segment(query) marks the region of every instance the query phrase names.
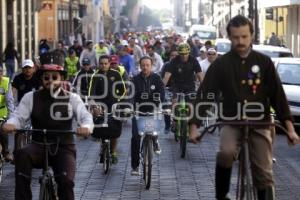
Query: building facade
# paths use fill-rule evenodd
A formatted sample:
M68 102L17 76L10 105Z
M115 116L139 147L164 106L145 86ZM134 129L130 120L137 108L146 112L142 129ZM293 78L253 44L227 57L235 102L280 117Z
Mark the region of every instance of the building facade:
M0 49L2 54L8 42L13 42L15 46L19 53L20 60L24 60L26 58L32 58L36 55L37 51L37 16L37 1L27 0L0 0L0 11L1 15L0 24L0 34L1 32L0 41Z
M263 4L265 11L262 17L266 18L266 8L272 8L273 12L273 20L266 20L264 27L265 29L264 34L265 32L264 38L267 38L271 32L275 32L283 40L283 44L290 48L296 58L300 56L300 25L299 27L300 21L300 0L274 0L270 1L264 1Z

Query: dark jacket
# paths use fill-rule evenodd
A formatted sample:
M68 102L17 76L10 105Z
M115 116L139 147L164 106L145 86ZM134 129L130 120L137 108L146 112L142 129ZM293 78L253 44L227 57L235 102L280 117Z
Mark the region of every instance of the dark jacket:
M270 117L270 107L272 106L276 112L278 118L282 123L286 120L292 120L292 118L284 91L279 77L272 61L269 57L253 50L250 53L247 58L242 58L234 51L232 50L221 57L220 57L212 63L208 70L197 94L196 105L202 102L218 101L218 104L222 115L221 120L229 120L228 116L233 118L230 120L241 120L245 110L247 118L252 117L252 120L258 120L269 121ZM205 112L208 106L199 106L199 109L195 111L195 115L191 122L199 125L200 121L196 114L198 111L198 116L205 116ZM246 112L247 110L252 109L252 112ZM258 118L262 116L262 120ZM238 110L240 107L241 111Z
M95 72L91 80L89 90L89 96L94 100L97 102L105 104L110 112L111 108L112 105L120 101L124 98L126 91L126 87L124 82L119 72L113 69L109 69L109 70L105 72L106 71L99 70ZM117 82L118 82L115 86L115 88L113 84ZM112 90L115 89L114 91Z
M145 112L152 112L155 107L154 107L150 105L138 106L139 104L144 103L152 103L156 105L154 106L159 106L159 104L165 100L164 86L161 78L158 74L154 73L150 73L152 74L148 77L146 77L141 73L140 73L133 78L133 83L135 87L134 94L135 94L134 99L134 105L136 109L139 107L138 111Z
M94 72L93 68L87 71L83 69L81 69L77 74L73 82L73 86L78 94L86 96L88 95L88 92L91 78ZM78 85L79 83L79 78L80 80L80 86ZM79 89L81 90L78 90Z

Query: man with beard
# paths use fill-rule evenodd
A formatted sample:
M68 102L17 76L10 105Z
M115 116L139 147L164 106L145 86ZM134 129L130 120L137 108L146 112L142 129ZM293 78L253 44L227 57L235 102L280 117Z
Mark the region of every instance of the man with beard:
M4 133L13 133L18 129L23 128L27 120L31 120L33 129L47 129L51 134L51 130L58 130L67 131L72 130L74 124L78 123L80 126L76 131L78 136L89 136L93 129L93 122L91 114L87 110L80 97L76 94L65 91L61 86L61 82L66 78L66 72L63 66L64 60L63 55L56 53L46 53L41 56L41 62L42 66L38 75L42 82L43 89L37 91L33 91L25 94L15 111L3 126ZM49 154L49 163L52 168L58 188L58 195L59 199L63 199L74 200L74 179L76 168L76 155L75 140L72 134L62 134L58 136L51 135L47 135L48 142L54 144L48 148L58 147L57 153L53 155ZM16 152L15 163L15 200L27 200L32 199L31 186L31 174L32 168L38 168L43 165L43 144L43 136L34 134L32 137L32 142ZM55 112L55 117L51 114ZM77 122L73 121L77 118Z
M222 113L217 113L221 121L241 121L250 117L253 121L264 122L270 122L270 107L273 107L279 120L287 128L290 144L294 145L299 143L299 138L294 128L292 121L293 121L282 85L273 63L269 57L256 51L251 48L251 44L253 39L253 25L248 19L241 15L238 15L229 21L227 28L227 34L232 43L232 47L231 51L216 59L209 67L202 84L198 92L194 107L201 104L213 101L218 102L221 107ZM253 183L257 190L257 200L275 200L274 182L272 166L272 134L269 126L260 126L259 128L255 127L250 127L249 141L251 166L253 175ZM215 179L216 193L216 199L221 200L228 200L227 194L229 190L232 166L235 159L243 132L240 127L226 125L221 127L220 132L220 146L217 155ZM201 106L194 112L194 116L190 123L190 139L195 143L197 142L198 132L197 128L201 125L201 121L200 117L204 120L206 111L210 106ZM241 107L245 109L242 116L238 114ZM247 112L246 104L250 107L251 103L251 111Z

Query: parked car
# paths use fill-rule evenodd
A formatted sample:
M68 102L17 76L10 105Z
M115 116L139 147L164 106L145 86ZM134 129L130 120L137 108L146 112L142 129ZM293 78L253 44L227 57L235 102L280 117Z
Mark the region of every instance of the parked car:
M254 43L253 48L253 50L255 50L264 54L270 57L273 61L275 63L277 62L279 58L286 57L293 57L293 55L289 48L276 46L268 45L255 45Z
M220 38L216 39L215 45L217 52L218 55L222 55L228 52L229 50L230 52L231 46L231 41L225 38Z
M283 85L284 90L286 94L290 109L295 121L295 126L297 126L297 129L300 130L300 58L281 58L277 60L276 67L280 78Z

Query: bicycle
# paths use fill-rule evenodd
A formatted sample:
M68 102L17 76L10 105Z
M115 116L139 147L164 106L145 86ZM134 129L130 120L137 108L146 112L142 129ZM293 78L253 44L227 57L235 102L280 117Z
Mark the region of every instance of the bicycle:
M161 120L157 118L159 114L170 114L170 110L166 109L166 110L151 112L130 111L125 109L125 113L132 114L136 116L138 116L137 121L138 128L139 132L139 134L142 138L142 143L140 152L141 152L142 163L143 167L143 177L145 184L145 188L149 190L151 183L152 169L153 151L154 153L153 146L153 141L158 135L160 130L160 126Z
M180 154L181 158L185 158L186 152L186 145L187 145L189 129L188 124L188 120L189 108L186 99L186 97L190 97L188 98L192 99L192 95L196 95L196 93L178 93L177 96L178 100L178 104L175 109L176 122L175 127L176 127L175 132L175 141L177 142L179 137L180 145Z
M252 177L251 164L249 150L249 136L250 132L249 131L250 127L261 126L274 126L278 128L287 133L287 131L284 127L279 124L275 122L266 122L246 121L221 121L210 125L205 128L202 133L197 139L201 142L202 137L210 130L214 131L217 127L227 125L232 126L243 127L243 135L241 144L241 148L240 152L238 156L239 163L238 172L237 184L236 199L240 199L253 200L257 199L256 196L256 190L254 186Z
M2 148L3 148L0 142L0 184L2 181L3 171L5 160L3 155L2 154ZM1 127L2 125L6 120L6 118L0 118L0 121ZM1 135L2 133L0 131L0 133ZM1 130L2 130L2 128L0 129Z
M75 132L71 130L56 130L36 129L18 129L16 134L22 134L30 132L32 134L42 134L43 138L43 142L42 142L44 154L44 161L43 165L42 174L39 178L40 188L39 196L39 200L58 200L57 187L54 177L50 170L49 163L49 153L51 154L49 147L49 146L55 144L53 143L48 143L47 138L48 134L52 135L67 134L75 134ZM57 152L59 143L56 144L56 150L53 152ZM22 175L26 177L28 177L26 175Z
M112 150L110 138L105 136L105 134L101 131L99 131L100 135L96 135L94 132L92 135L100 140L100 151L99 155L100 159L99 158L100 165L102 162L103 166L104 174L107 174L109 170L111 163L112 165L111 152ZM97 124L97 128L108 128L109 126L108 122L109 118L106 122L104 119L104 115L100 115L94 118L94 123ZM114 114L116 113L112 112L110 113L105 113L105 116L110 116L115 117Z

